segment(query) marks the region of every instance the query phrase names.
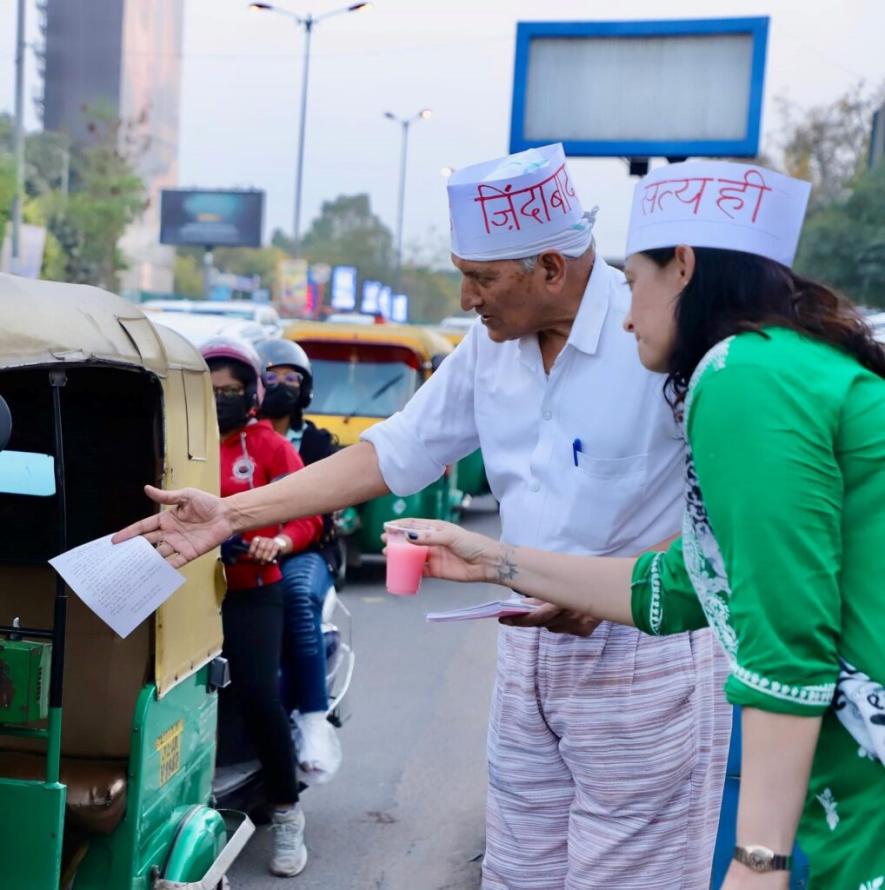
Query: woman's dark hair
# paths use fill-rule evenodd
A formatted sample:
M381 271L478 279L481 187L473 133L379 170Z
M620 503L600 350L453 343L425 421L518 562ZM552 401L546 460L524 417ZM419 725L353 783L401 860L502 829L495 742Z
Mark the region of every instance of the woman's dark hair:
M665 386L668 398L675 405L681 403L695 368L710 348L730 335L750 331L761 332L764 326L785 327L831 345L856 358L861 364L881 377L885 377L885 352L856 308L849 300L821 284L802 277L775 261L749 253L713 248L694 248L696 269L680 296L676 311L676 339ZM675 248L660 248L641 252L661 268L667 265L675 258Z

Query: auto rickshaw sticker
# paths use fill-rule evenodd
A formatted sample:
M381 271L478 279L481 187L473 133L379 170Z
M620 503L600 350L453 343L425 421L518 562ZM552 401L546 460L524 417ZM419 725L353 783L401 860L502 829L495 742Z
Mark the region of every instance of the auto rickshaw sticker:
M161 734L154 743L159 756L159 786L166 784L181 768L181 739L184 728L183 718Z

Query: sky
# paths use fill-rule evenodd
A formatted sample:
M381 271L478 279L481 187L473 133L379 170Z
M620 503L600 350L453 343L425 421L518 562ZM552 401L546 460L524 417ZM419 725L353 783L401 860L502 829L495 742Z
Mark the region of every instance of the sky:
M861 79L875 86L885 81L885 3L880 0L622 0L617 4L568 0L377 0L370 11L338 16L316 25L313 36L304 171L302 231L319 211L321 203L342 194L369 192L373 208L391 228L395 228L400 156L400 128L382 114L409 115L429 106L433 118L416 122L410 134L404 232L406 246L420 241L436 252L444 249L449 224L442 167L458 168L507 153L516 23L523 20L589 20L767 15L771 17L763 115L763 149L775 147L780 126L776 98L786 98L803 107L830 102ZM304 32L284 16L248 11L246 0L183 0L185 11L178 183L183 187L254 187L267 191L266 234L279 227L291 232ZM633 184L622 159L572 158L571 175L586 208L599 204L596 238L604 255L622 255ZM0 17L0 110L12 110L15 21L14 0L1 0ZM278 0L278 4L295 12L319 14L340 7L343 0ZM27 72L27 95L40 93L39 80L31 57ZM27 0L29 40L37 39L34 0ZM28 128L40 126L29 101Z

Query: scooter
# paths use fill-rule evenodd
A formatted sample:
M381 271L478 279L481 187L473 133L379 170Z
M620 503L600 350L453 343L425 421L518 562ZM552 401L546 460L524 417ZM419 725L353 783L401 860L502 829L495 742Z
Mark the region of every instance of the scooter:
M213 782L213 799L218 807L233 808L235 801L242 812L251 812L258 823L267 823L262 770L237 708L222 696L219 719L219 740L215 774ZM350 715L348 694L354 673L355 657L352 641L352 614L340 598L333 583L327 591L323 602L322 629L326 648L327 666L326 678L329 703L326 717L333 726L340 728ZM235 560L248 553L248 545L243 542L231 542L222 548L222 561ZM296 721L292 719L293 737L298 748L298 730ZM309 786L303 781L299 781L299 791Z

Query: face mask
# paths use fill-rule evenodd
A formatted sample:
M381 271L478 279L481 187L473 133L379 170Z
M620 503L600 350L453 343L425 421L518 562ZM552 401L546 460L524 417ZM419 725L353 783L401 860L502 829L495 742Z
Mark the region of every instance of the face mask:
M224 434L245 426L248 415L248 407L246 395L215 395L216 407L218 424L220 433Z
M298 391L286 384L274 384L267 387L266 393L262 405L262 412L270 418L279 418L291 415L296 409L301 395Z

